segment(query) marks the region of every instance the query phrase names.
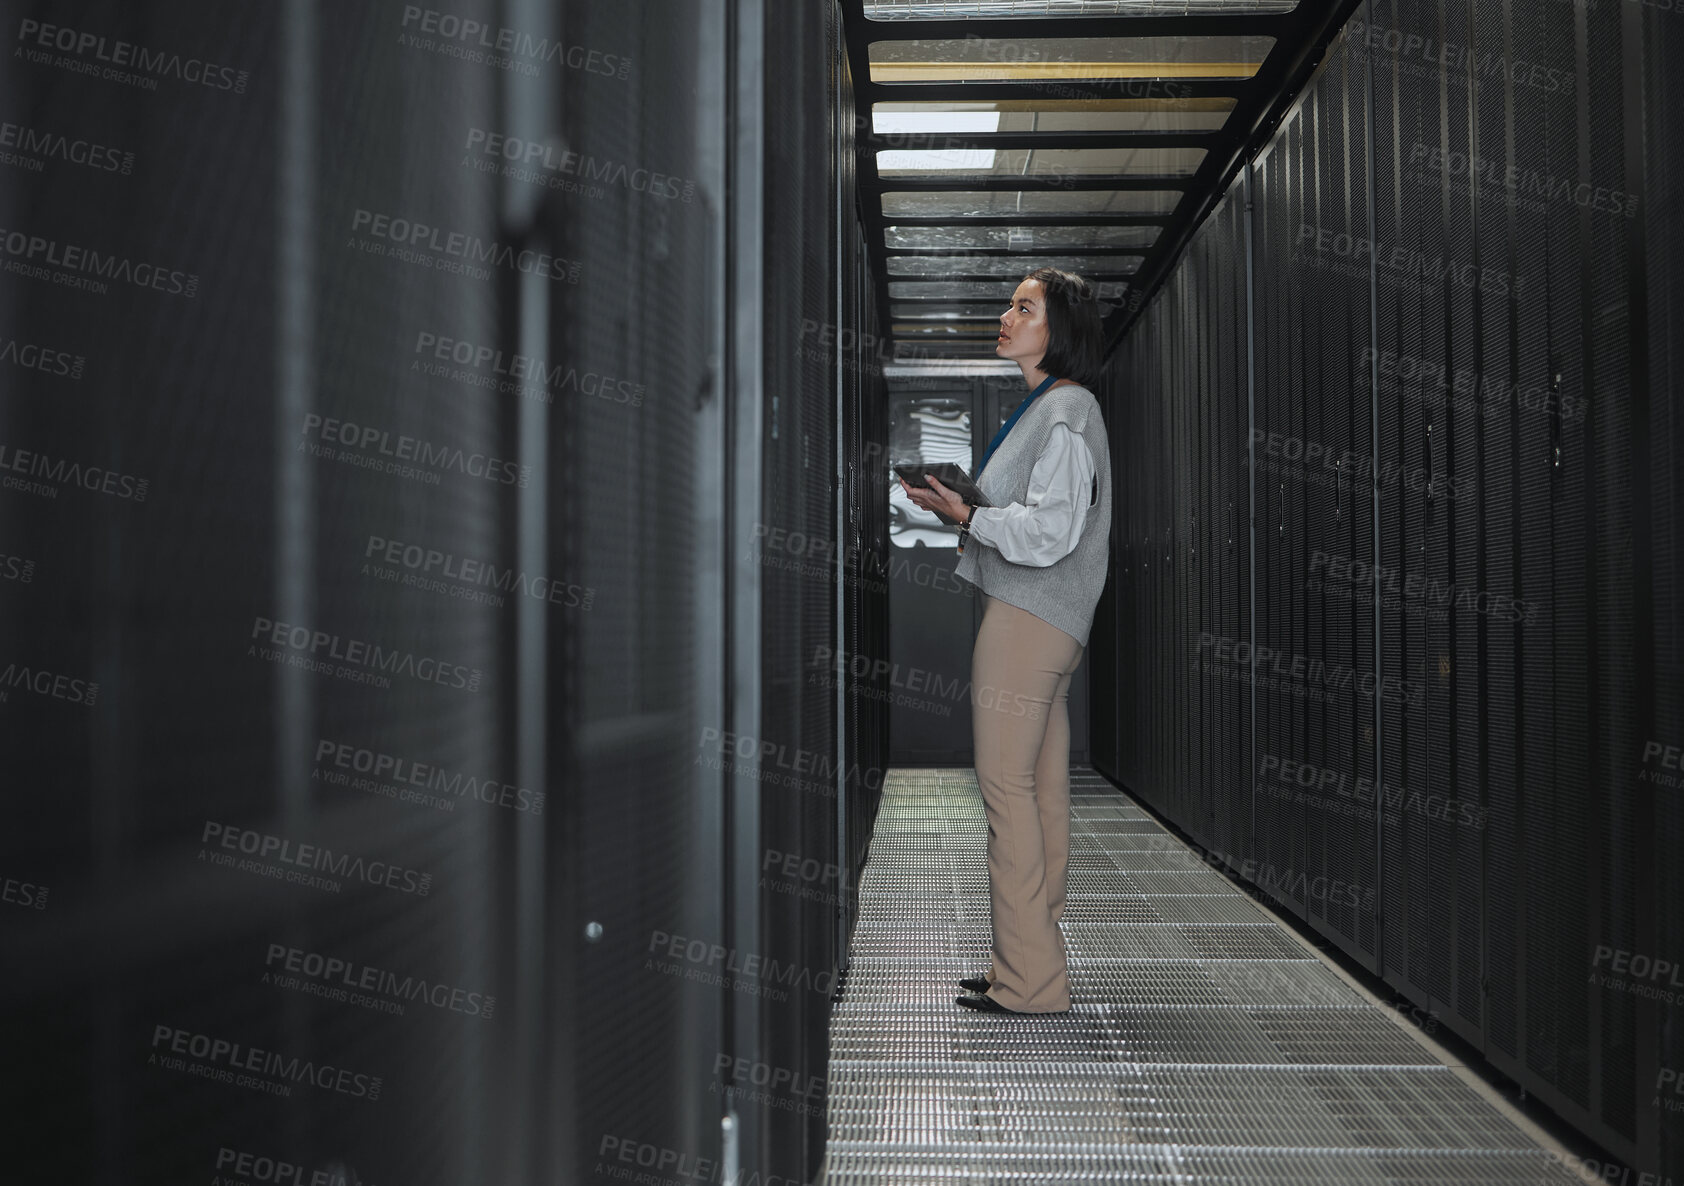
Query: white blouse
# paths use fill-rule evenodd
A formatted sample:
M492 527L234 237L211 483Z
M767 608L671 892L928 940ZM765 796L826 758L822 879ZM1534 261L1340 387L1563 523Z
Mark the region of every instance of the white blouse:
M1079 543L1090 501L1094 498L1094 461L1085 440L1065 423L1055 423L1046 447L1033 467L1024 502L1002 507L972 509L971 536L993 547L1009 562L1040 567L1050 566L1071 553Z

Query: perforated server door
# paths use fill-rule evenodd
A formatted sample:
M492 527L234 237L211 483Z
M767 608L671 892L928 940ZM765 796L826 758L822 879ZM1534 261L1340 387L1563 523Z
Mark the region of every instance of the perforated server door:
M1482 1044L1493 1062L1645 1173L1677 1173L1676 1110L1654 1092L1679 1057L1666 969L1679 965L1679 812L1666 764L1678 714L1678 483L1676 219L1647 213L1676 195L1676 88L1662 63L1679 48L1673 13L1644 5L1485 6L1458 0L1387 0L1364 7L1255 165L1255 521L1257 833L1227 847L1291 881L1279 896L1434 1018ZM1119 637L1120 777L1195 834L1213 802L1161 739L1193 736L1147 699L1174 688L1152 661L1175 625L1160 607L1167 534L1159 458L1179 456L1170 392L1182 388L1189 342L1206 358L1210 304L1189 295L1209 272L1208 243L1229 234L1218 211L1116 353L1114 383L1141 395L1119 449L1126 530ZM1172 693L1170 713L1189 723L1196 708ZM1201 415L1222 416L1196 384ZM1192 615L1188 601L1171 599L1168 615Z
M760 784L759 846L824 866L836 866L841 856L833 774L839 760L838 705L847 685L832 661L841 638L836 590L840 558L828 545L809 555L813 542L836 541L841 484L836 463L839 424L837 348L843 323L838 289L840 220L835 198L838 140L840 14L834 4L798 5L765 4L765 71L761 113L766 131L762 273L765 324L761 499L763 541L785 540L782 556L762 569L760 750L775 755ZM828 1058L828 1021L837 963L838 910L820 886L784 882L780 892L762 893L759 910L769 958L779 961L790 986L760 998L757 1023L760 1061L793 1069L804 1083L823 1078ZM744 1167L803 1180L817 1171L825 1140L822 1110L812 1107L781 1109L750 1101L743 1107Z
M1248 640L1250 632L1250 563L1248 467L1249 426L1247 341L1251 311L1246 264L1247 217L1243 189L1233 190L1211 216L1211 231L1199 241L1206 287L1201 315L1207 322L1205 378L1201 384L1201 526L1197 559L1206 591L1201 603L1200 638ZM1206 845L1217 853L1240 853L1250 851L1254 776L1251 751L1251 702L1249 678L1238 678L1232 665L1221 669L1213 664L1204 668L1201 693L1209 709L1201 740L1209 755L1204 788Z
M1258 802L1255 842L1257 863L1276 883L1276 895L1300 914L1306 911L1305 886L1291 875L1303 867L1308 808L1290 774L1305 757L1309 724L1305 656L1309 608L1303 594L1309 559L1307 524L1312 500L1328 489L1330 472L1308 453L1311 438L1305 427L1307 370L1314 362L1305 348L1306 304L1324 283L1323 269L1337 272L1341 261L1306 250L1299 240L1300 228L1307 225L1306 195L1315 165L1302 112L1284 125L1255 170L1256 370L1254 492L1257 520L1255 656Z
M528 987L530 1009L551 1013L558 1037L525 1057L560 1059L563 1093L555 1110L572 1118L567 1171L585 1180L624 1142L708 1158L717 1152L718 1121L692 1105L698 1091L717 1100L731 992L710 977L725 962L697 953L722 943L726 840L719 808L733 759L717 690L723 657L717 646L727 611L705 508L722 504L727 486L719 356L723 353L725 176L726 23L724 5L700 6L657 23L614 5L530 5L523 12L569 44L618 50L634 83L567 68L543 102L516 87L505 108L530 124L524 141L563 143L606 180L578 192L529 182L509 195L527 248L553 247L582 265L578 286L520 286L515 324L534 341L527 353L606 373L617 366L649 385L641 407L572 390L549 406L527 401L520 434L547 474L542 504L508 534L551 533L557 570L581 572L598 590L592 613L551 632L524 662L533 686L549 685L552 699L536 721L555 738L551 768L570 783L561 833L546 874L529 871L502 892L526 923L521 960L532 960L541 935L565 939L566 947ZM714 119L699 133L684 119L649 120L650 108ZM541 1111L533 1116L535 1147L555 1147L537 1136L557 1118ZM551 894L563 909L553 918L540 904Z
M1277 763L1259 772L1260 786L1304 800L1304 870L1312 888L1306 900L1308 916L1372 967L1377 945L1379 907L1377 801L1374 793L1377 707L1393 694L1376 682L1373 631L1376 588L1372 500L1373 353L1370 334L1372 272L1365 254L1347 247L1369 239L1366 116L1367 71L1363 57L1344 40L1329 51L1325 66L1303 108L1304 189L1298 222L1286 228L1304 250L1302 338L1305 514L1300 596L1304 607L1306 730L1292 770Z
M716 514L724 486L717 359L724 344L726 2L671 4L658 22L633 5L466 0L446 6L99 2L54 15L83 50L12 59L0 79L5 120L42 121L40 169L6 161L0 224L99 253L121 277L104 293L7 274L0 282L0 338L65 345L88 363L76 387L49 391L6 362L3 443L77 464L81 477L50 499L9 487L0 501L0 547L38 562L32 582L2 585L5 660L88 677L98 690L83 706L7 688L0 711L7 789L34 788L0 838L7 881L42 865L45 927L6 917L8 1058L43 1068L10 1120L33 1135L8 1177L106 1183L242 1177L455 1185L588 1181L602 1157L718 1154L717 1069L725 994L691 978L720 934L724 871L717 742L724 598Z
M1656 952L1684 953L1684 769L1667 769L1667 745L1684 756L1684 751L1684 647L1684 357L1677 344L1684 327L1684 269L1663 262L1684 259L1684 225L1653 213L1656 203L1675 205L1684 188L1684 75L1674 66L1684 49L1684 26L1677 13L1654 6L1621 17L1622 41L1641 43L1641 79L1630 80L1622 142L1627 152L1626 176L1640 201L1630 220L1642 232L1645 250L1629 257L1631 328L1637 347L1632 356L1633 557L1634 722L1644 722L1653 735L1639 739L1640 762L1632 778L1641 791L1633 797L1631 867L1636 944L1648 942ZM1659 1005L1637 1001L1634 1013L1638 1103L1645 1085L1661 1081L1663 1068L1684 1068L1684 1027L1665 1025ZM1652 1162L1676 1179L1684 1176L1684 1127L1675 1108L1658 1109L1637 1109L1638 1149L1657 1152ZM1603 1098L1618 1101L1622 1091L1610 1082ZM1641 136L1634 129L1633 108L1642 113Z

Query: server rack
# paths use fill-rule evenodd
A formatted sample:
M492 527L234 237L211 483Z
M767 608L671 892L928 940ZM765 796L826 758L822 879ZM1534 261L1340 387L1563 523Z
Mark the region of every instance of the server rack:
M1680 801L1655 785L1657 747L1679 718L1676 342L1676 232L1658 204L1676 199L1677 89L1660 66L1679 41L1666 13L1645 5L1484 6L1456 0L1374 0L1358 11L1294 109L1225 200L1253 196L1241 220L1212 217L1111 360L1119 497L1117 753L1103 768L1229 862L1252 861L1258 885L1618 1156L1645 1171L1678 1174L1680 1125L1656 1089L1684 1056L1660 967L1678 956ZM1241 693L1258 726L1242 802L1231 803L1208 739L1214 692L1189 699L1163 651L1179 647L1183 665L1214 675L1223 599L1163 596L1188 473L1217 472L1169 426L1246 407L1191 350L1219 359L1219 309L1193 298L1214 254L1246 255L1256 282L1225 281L1255 328L1250 464L1238 466L1255 507L1248 583L1258 611Z
M193 275L195 291L76 289L6 274L0 295L7 340L64 342L90 365L72 389L7 371L3 443L150 480L124 501L81 487L49 501L6 489L0 508L5 554L33 560L33 581L4 581L7 662L87 674L100 690L84 707L12 691L0 701L8 789L29 788L0 845L6 874L52 890L39 914L6 908L5 1043L40 1079L14 1119L33 1134L13 1172L90 1183L214 1176L223 1148L345 1181L484 1183L591 1180L663 1159L702 1177L730 1169L808 1181L822 1155L826 1025L886 752L878 674L825 683L820 654L882 653L885 500L876 480L884 394L868 349L831 331L876 323L853 183L855 118L836 8L719 0L661 6L472 0L450 7L95 3L77 8L80 31L157 51L161 62L229 63L226 88L161 73L149 88L21 55L0 80L5 111L74 143L117 143L133 168L8 167L0 224ZM350 1073L356 1095L311 1082L254 1092L209 1059L153 1060L159 1030ZM327 889L220 864L214 829L348 868L398 870L398 887L350 877ZM307 628L296 648L389 656L388 684L286 660L292 633L258 638L263 621ZM408 988L359 1004L342 982L266 965L275 958ZM819 1087L783 1102L755 1097L756 1077L773 1065ZM825 543L791 567L770 539L775 528ZM764 887L770 852L822 871Z

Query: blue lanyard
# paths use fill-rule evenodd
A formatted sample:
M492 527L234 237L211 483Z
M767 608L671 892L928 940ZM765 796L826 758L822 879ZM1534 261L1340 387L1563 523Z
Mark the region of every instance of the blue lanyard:
M973 477L974 482L988 462L993 453L1031 403L1057 380L1055 376L1049 376L1018 406L1010 418L1001 426L988 446L981 464Z

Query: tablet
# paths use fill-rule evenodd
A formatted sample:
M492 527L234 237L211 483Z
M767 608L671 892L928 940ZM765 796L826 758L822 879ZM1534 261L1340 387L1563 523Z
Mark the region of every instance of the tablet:
M956 462L926 463L894 464L894 471L910 486L929 489L929 484L924 477L926 473L932 475L943 485L959 494L969 506L987 507L992 505L972 479ZM951 525L957 524L957 520L939 511L934 511L938 518Z

